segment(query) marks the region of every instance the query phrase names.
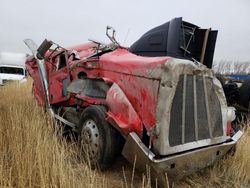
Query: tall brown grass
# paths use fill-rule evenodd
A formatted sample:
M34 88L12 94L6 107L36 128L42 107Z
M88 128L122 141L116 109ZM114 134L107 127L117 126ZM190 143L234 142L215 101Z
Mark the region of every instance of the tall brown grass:
M245 131L243 136L238 143L236 148L236 152L232 155L226 156L224 160L219 161L213 166L205 169L195 174L185 178L180 183L179 181L178 186L183 187L181 186L188 187L218 187L229 188L233 187L238 188L250 188L250 131L249 129Z
M99 176L97 172L92 171L84 164L77 160L77 157L72 146L68 143L56 132L51 123L50 118L46 117L42 109L37 107L30 93L31 91L30 83L18 84L14 83L0 88L0 187L84 187L105 187L105 179Z
M132 165L129 165L125 162L108 171L102 173L90 170L85 163L78 158L76 149L74 143L68 142L56 131L51 122L50 118L46 116L42 109L37 106L31 94L31 84L29 80L28 82L23 84L13 83L0 88L0 187L97 187L151 187L147 172L143 175L135 171ZM173 187L250 187L250 131L247 130L245 134L238 144L236 153L232 156L220 161L212 167L207 168L180 181L173 184Z

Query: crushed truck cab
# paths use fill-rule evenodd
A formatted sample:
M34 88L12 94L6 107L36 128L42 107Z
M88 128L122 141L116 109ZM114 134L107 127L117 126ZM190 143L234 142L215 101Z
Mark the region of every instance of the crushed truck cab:
M41 106L45 107L54 119L61 122L61 126L69 128L77 134L79 146L83 156L90 159L90 166L102 169L108 168L120 152L132 163L136 160L136 165L143 169L147 165L152 166L152 171L156 178L164 184L166 173L172 178L178 178L210 165L230 151L242 134L241 130L234 135L230 135L230 126L235 117L234 108L228 107L226 101L222 87L210 67L212 62L217 32L210 29L206 30L200 28L179 18L175 18L169 22L155 28L145 34L129 48L122 47L116 40L114 36L115 32L113 28L107 27L106 34L111 41L110 45L96 41L68 48L64 48L49 40L45 40L39 47L30 39L26 39L25 43L34 54L26 60L26 67L33 80L33 93L37 101Z

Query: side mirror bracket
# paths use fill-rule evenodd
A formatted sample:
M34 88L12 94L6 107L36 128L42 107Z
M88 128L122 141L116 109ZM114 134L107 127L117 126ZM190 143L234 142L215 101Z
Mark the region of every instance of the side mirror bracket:
M120 45L115 38L115 34L116 32L114 28L110 26L107 26L106 29L106 35L111 41L113 43L119 47L120 47Z

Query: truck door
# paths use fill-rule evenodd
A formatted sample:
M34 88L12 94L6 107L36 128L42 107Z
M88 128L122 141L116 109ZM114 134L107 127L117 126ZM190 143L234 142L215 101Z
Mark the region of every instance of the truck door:
M51 60L52 65L53 63L53 67L49 74L49 95L50 103L53 104L65 101L69 98L69 95L67 91L67 87L69 83L70 79L69 74L68 60L68 56L66 52L64 52L54 56Z

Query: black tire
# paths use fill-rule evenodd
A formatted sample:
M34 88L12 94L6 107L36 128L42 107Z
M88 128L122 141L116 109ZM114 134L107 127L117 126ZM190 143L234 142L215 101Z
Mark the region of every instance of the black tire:
M111 166L114 162L117 155L121 150L120 144L121 136L114 127L108 124L106 120L106 111L104 106L93 105L86 108L82 113L80 118L80 122L78 128L78 143L80 147L81 154L87 161L93 169L97 169L104 170Z
M220 82L223 88L224 88L225 84L224 77L222 75L218 74L217 73L216 77Z
M247 78L242 85L240 89L239 96L240 97L239 101L240 105L248 109L249 109L250 93L250 78Z

